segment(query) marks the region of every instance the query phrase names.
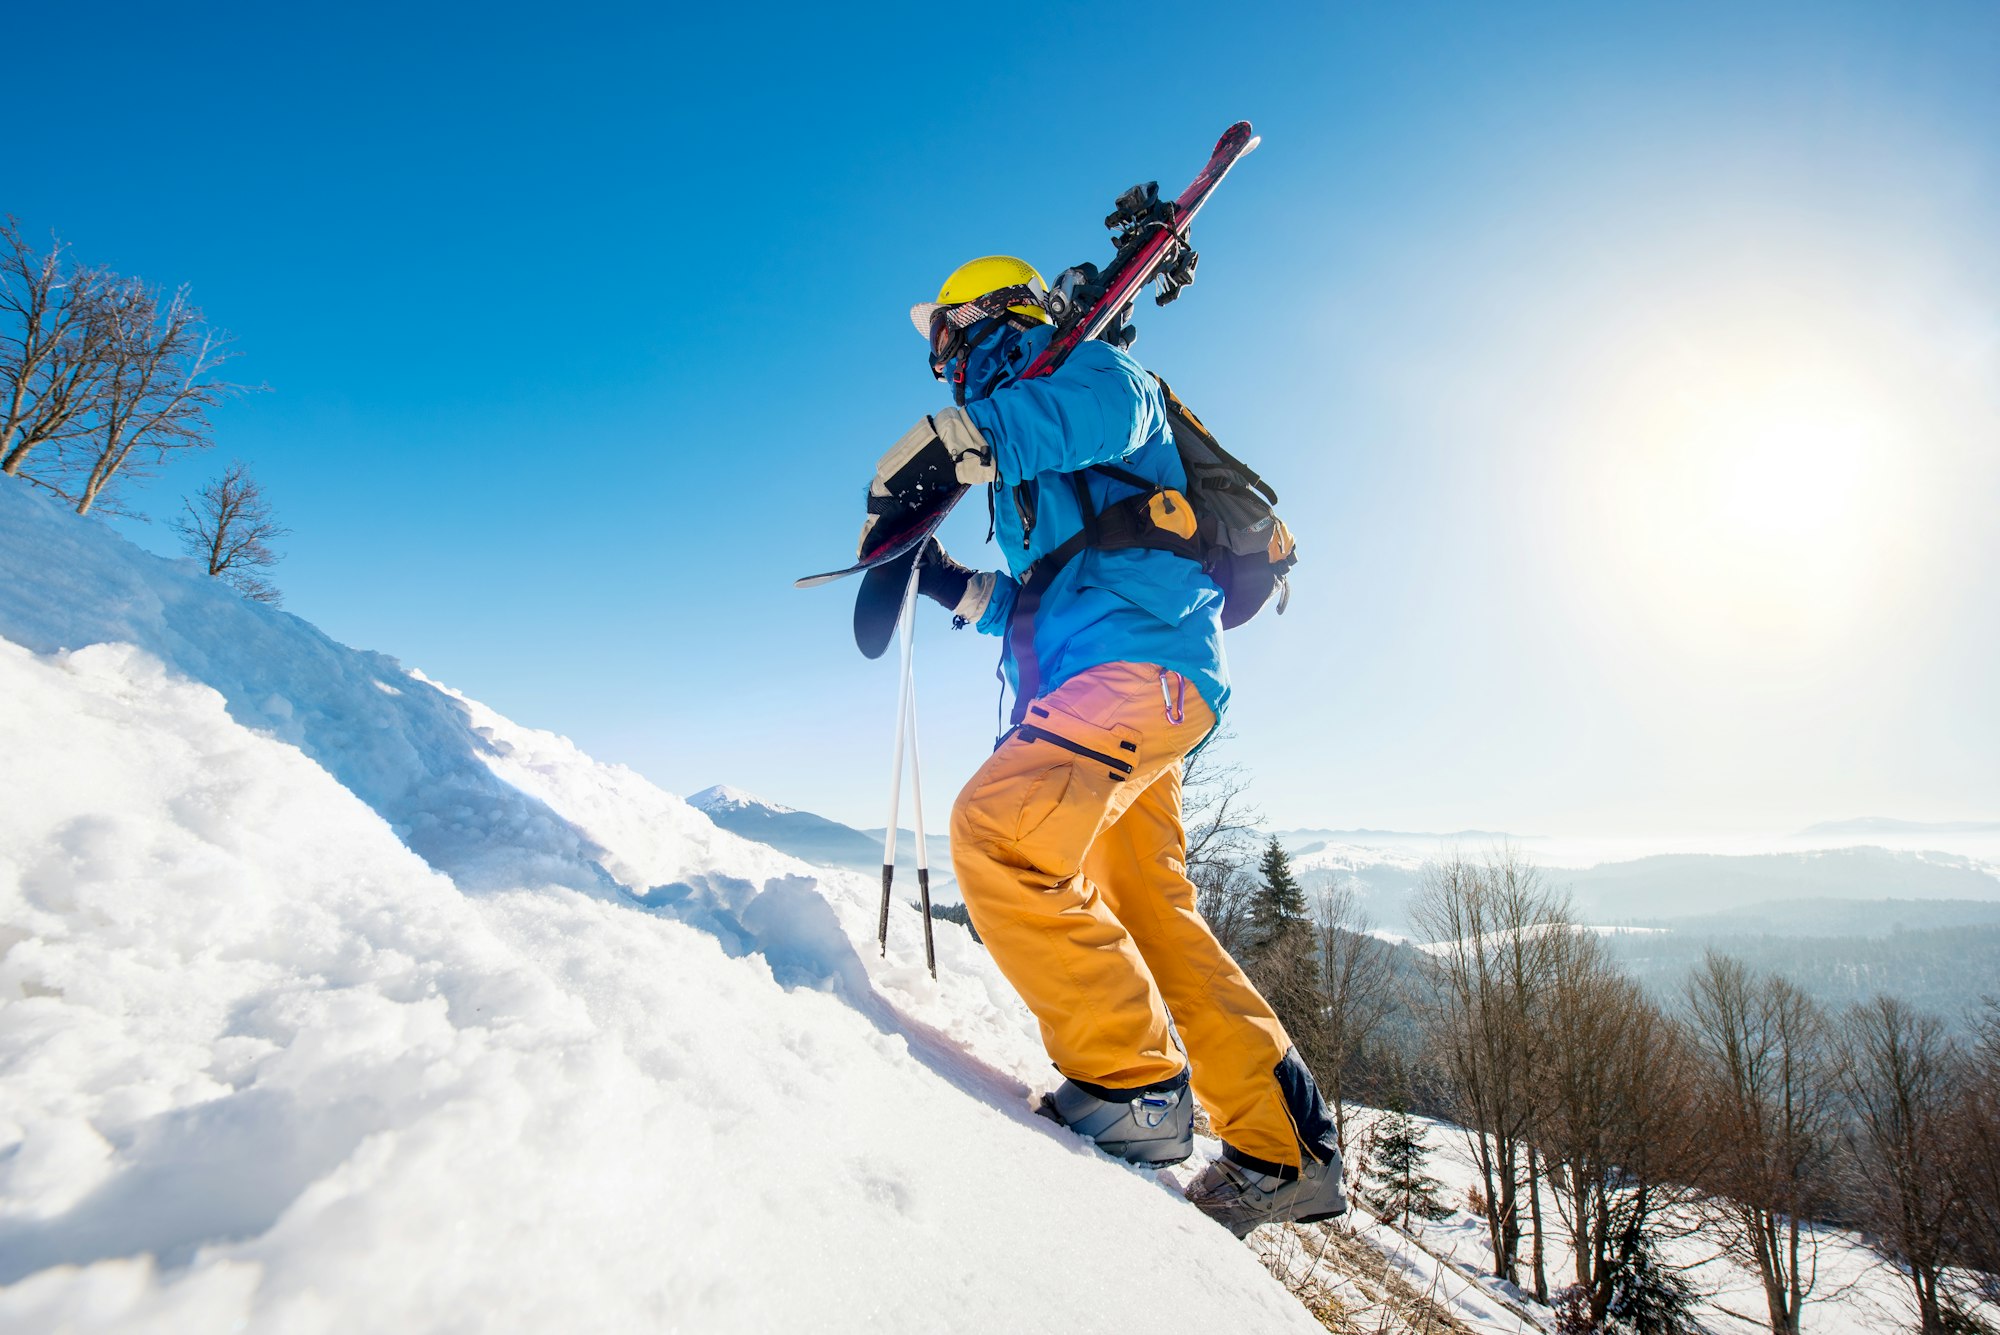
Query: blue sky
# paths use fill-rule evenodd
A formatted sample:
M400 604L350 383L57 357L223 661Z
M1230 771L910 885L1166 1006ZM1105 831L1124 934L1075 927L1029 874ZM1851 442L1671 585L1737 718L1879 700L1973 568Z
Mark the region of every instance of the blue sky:
M1201 281L1172 309L1143 318L1137 351L1279 487L1304 554L1291 611L1231 635L1234 749L1277 823L1631 833L1785 827L1864 812L1936 819L2000 816L2000 639L1991 587L2000 486L2000 15L1988 5L1675 5L1178 7L1021 8L302 7L123 7L78 20L46 6L9 21L13 101L60 111L7 166L0 208L123 271L183 283L241 345L240 377L271 386L218 415L216 456L177 465L136 499L163 515L231 455L251 461L295 531L277 575L295 612L683 792L720 780L863 825L881 819L894 671L852 652L846 589L794 592L789 580L845 556L873 459L939 397L904 313L964 257L1019 252L1048 271L1109 253L1096 220L1133 180L1179 188L1225 124L1249 117L1266 139L1203 216ZM919 640L930 810L940 813L991 742L996 644L930 620ZM993 564L969 515L947 535L961 558ZM172 540L160 523L127 527L160 551Z

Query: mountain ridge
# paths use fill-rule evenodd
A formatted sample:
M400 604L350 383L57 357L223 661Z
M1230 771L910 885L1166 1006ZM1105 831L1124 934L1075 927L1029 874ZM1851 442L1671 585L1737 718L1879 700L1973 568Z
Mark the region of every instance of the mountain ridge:
M2000 821L1963 821L1923 822L1881 817L1860 817L1849 819L1817 823L1799 832L1799 837L1813 837L1867 834L1899 834L1922 835L1945 834L2000 834Z
M828 866L867 875L880 875L886 828L857 829L811 812L779 805L728 785L716 784L686 800L722 828L815 865ZM949 902L957 898L947 835L931 833L926 840L934 901ZM912 830L900 828L897 843L898 867L915 869L915 842Z

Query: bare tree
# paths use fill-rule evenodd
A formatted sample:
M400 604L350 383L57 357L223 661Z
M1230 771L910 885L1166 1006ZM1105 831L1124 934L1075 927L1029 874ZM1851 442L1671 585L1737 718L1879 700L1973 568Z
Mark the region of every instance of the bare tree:
M1965 1202L1958 1248L1968 1264L1978 1269L1988 1301L2000 1301L2000 999L1986 998L1976 1021L1976 1040L1969 1055L1957 1113L1960 1175Z
M1515 850L1503 847L1477 867L1456 855L1429 868L1410 916L1433 959L1428 992L1420 1001L1430 1048L1451 1087L1456 1113L1481 1174L1495 1277L1517 1284L1522 1182L1536 1106L1534 1069L1545 1032L1532 1022L1538 999L1550 982L1570 916L1567 896L1551 889ZM1546 1290L1545 1276L1536 1275L1538 1294Z
M1252 864L1257 832L1263 818L1246 799L1250 781L1243 767L1218 757L1218 748L1232 739L1226 731L1214 738L1187 760L1182 778L1187 874L1197 888L1197 909L1225 949L1237 956L1251 945L1250 912L1257 883Z
M138 475L146 464L159 462L173 451L210 445L207 411L245 388L220 379L219 367L231 357L228 334L208 327L184 287L168 295L130 278L108 288L101 306L107 326L104 345L105 375L95 419L79 468L82 480L75 492L78 514L88 513L117 478Z
M1322 1063L1316 1074L1321 1089L1333 1107L1338 1145L1344 1154L1347 1148L1343 1078L1351 1061L1363 1051L1395 1006L1388 944L1369 934L1370 925L1352 885L1343 885L1322 893L1313 906L1314 926L1321 966L1319 971Z
M1219 750L1234 740L1234 733L1224 731L1216 735L1185 761L1182 779L1184 821L1187 833L1186 862L1191 874L1214 857L1234 850L1240 852L1252 845L1263 817L1247 800L1250 778L1242 765L1225 760Z
M1663 1212L1692 1195L1687 1186L1701 1134L1694 1118L1698 1083L1685 1037L1610 960L1598 938L1570 928L1553 932L1558 958L1536 1019L1552 1039L1542 1047L1543 1098L1536 1112L1534 1136L1547 1166L1556 1208L1572 1243L1577 1286L1587 1295L1591 1322L1602 1325L1622 1278L1638 1266L1663 1225Z
M1252 949L1255 936L1252 912L1258 885L1254 867L1247 863L1226 859L1214 859L1190 876L1197 888L1197 911L1226 951L1240 960Z
M1961 1056L1941 1021L1894 997L1880 996L1849 1011L1842 1026L1842 1082L1852 1120L1848 1135L1858 1171L1854 1194L1864 1224L1911 1280L1922 1335L1945 1335L1947 1297L1943 1284L1951 1258L1950 1240L1963 1197L1956 1169L1952 1116L1962 1076Z
M225 579L248 597L276 606L283 596L262 574L282 559L268 544L290 532L278 524L259 486L244 463L235 460L221 478L203 487L196 497L185 501L183 513L173 523L189 553L205 561L208 575Z
M23 239L15 218L0 219L0 474L21 476L31 454L43 446L61 447L90 428L107 373L104 351L110 327L104 316L104 299L114 280L102 269L80 268L67 261L63 243L53 239L47 251L38 251ZM50 485L30 473L28 479Z
M1803 1305L1817 1280L1817 1236L1800 1225L1829 1204L1828 1178L1836 1128L1837 1076L1829 1021L1821 1009L1792 983L1775 976L1755 977L1739 962L1711 951L1686 986L1691 1035L1701 1061L1704 1089L1702 1121L1715 1154L1706 1206L1726 1251L1761 1277L1773 1335L1799 1335Z

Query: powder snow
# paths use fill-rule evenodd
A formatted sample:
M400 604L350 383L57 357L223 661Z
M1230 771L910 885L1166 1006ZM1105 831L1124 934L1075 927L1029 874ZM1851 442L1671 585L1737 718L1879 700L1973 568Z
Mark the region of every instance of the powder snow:
M1030 1016L960 927L938 923L939 980L925 975L915 910L897 905L886 959L874 947L876 884L741 840L628 769L596 763L560 736L522 727L382 655L343 647L297 617L243 599L192 564L153 557L8 478L0 480L0 956L0 1330L940 1331L1319 1328L1244 1247L1179 1199L1177 1179L1118 1165L1029 1112L1034 1092L1054 1083Z

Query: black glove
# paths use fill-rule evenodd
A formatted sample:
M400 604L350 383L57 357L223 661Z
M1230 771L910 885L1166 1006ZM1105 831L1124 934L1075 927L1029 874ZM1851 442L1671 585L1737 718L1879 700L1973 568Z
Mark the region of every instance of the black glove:
M935 537L930 537L919 551L917 569L918 592L951 610L960 621L976 621L984 612L995 582L993 572L976 572L958 563L949 556Z

